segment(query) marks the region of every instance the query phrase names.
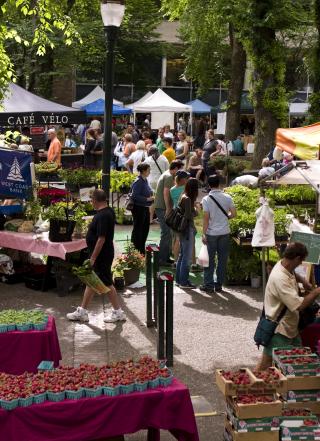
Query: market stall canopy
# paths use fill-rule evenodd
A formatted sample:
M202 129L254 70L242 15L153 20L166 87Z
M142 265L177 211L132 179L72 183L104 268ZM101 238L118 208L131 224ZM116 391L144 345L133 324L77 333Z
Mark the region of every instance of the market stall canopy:
M154 94L150 91L145 94L145 95L135 102L131 104L126 105L127 108L132 109L136 106L140 105L153 95Z
M63 125L80 123L85 121L86 117L82 111L53 102L38 96L11 82L6 93L0 109L0 126L26 126L37 125L41 126L46 125Z
M254 108L252 104L249 99L249 95L248 92L244 92L241 97L241 101L240 110L241 114L252 115L254 114ZM219 105L212 108L212 112L215 114L226 112L227 108L227 101L224 101Z
M308 160L302 162L296 161L298 162L293 163L293 168L274 182L277 184L288 185L297 185L312 184L316 186L320 185L320 160Z
M96 86L90 93L80 100L76 101L72 103L72 107L79 109L80 109L88 104L92 103L98 100L99 99L105 99L105 93L103 89L99 86ZM113 99L113 104L119 105L123 105L123 103L122 102L115 99Z
M161 89L158 89L156 92L141 104L135 105L132 110L137 113L163 112L170 112L179 113L188 112L188 113L192 112L191 106L184 104L174 100Z
M292 128L291 129L285 128L281 128L276 131L276 146L282 150L290 153L296 156L300 159L314 159L318 157L320 146L320 122L312 125L304 127Z
M310 104L306 102L290 102L289 107L290 116L297 116L295 117L303 116L307 114L309 110Z
M192 113L197 114L210 114L212 107L198 99L196 99L187 103L186 104L192 107Z
M103 115L104 113L105 107L105 103L104 99L99 99L94 102L82 107L82 110L86 112L87 115ZM128 115L132 113L132 110L127 108L122 107L117 105L113 105L113 114L114 116L119 115Z

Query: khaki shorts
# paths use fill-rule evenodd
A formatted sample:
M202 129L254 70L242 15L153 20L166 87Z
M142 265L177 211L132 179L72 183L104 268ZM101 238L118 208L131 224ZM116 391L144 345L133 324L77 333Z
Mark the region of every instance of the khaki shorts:
M274 334L269 344L269 345L264 348L263 353L269 356L272 356L272 352L274 348L281 347L285 347L290 346L297 347L302 345L301 339L299 335L291 339L281 334L276 333L278 334Z

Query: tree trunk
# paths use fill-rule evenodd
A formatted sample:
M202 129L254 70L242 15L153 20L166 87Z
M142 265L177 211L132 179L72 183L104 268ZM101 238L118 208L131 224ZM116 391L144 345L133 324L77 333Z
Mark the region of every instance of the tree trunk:
M241 101L246 68L246 53L241 42L237 39L232 25L229 23L229 37L232 50L231 61L231 78L228 93L228 101L226 129L226 138L229 140L235 140L240 133L240 115Z

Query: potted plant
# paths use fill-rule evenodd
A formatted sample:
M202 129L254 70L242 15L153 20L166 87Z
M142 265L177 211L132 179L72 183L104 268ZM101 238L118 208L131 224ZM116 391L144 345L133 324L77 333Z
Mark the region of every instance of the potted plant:
M130 285L138 281L140 276L140 271L144 268L145 262L144 256L137 251L132 243L128 242L125 247L124 253L119 256L115 261L113 267L113 272L118 276L123 276L125 280L125 285Z
M58 172L59 177L63 180L70 191L79 191L80 188L89 187L93 186L97 187L100 180L100 172L94 169L80 168L76 168L74 169L60 169Z
M65 204L61 203L57 203L51 205L44 213L43 217L46 219L49 219L50 224L49 235L49 240L53 242L66 242L72 240L72 236L76 223Z
M111 178L110 182L110 186L111 192L116 193L121 193L125 194L129 192L133 182L135 181L136 177L137 176L133 174L126 171L119 171L113 170L112 169L110 178Z

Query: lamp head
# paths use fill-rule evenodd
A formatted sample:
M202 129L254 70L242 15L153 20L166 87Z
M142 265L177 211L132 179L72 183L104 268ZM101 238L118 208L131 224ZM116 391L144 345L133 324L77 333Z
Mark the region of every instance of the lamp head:
M105 27L113 26L119 28L121 24L124 15L125 9L124 0L101 0L101 14L103 22Z

